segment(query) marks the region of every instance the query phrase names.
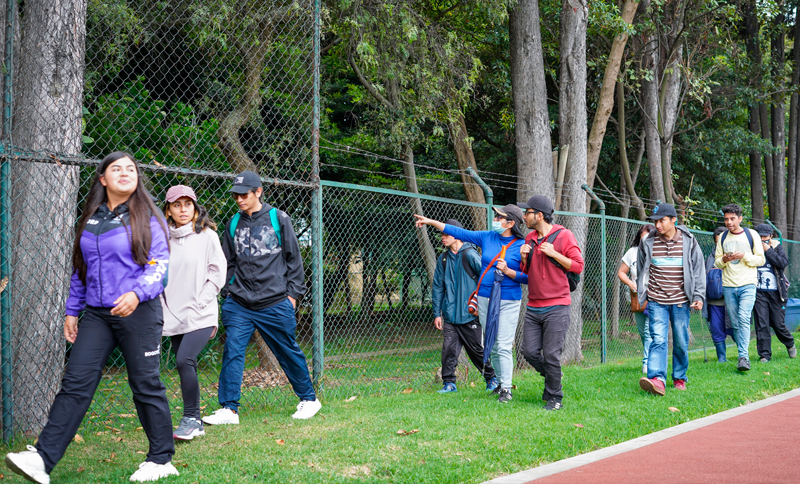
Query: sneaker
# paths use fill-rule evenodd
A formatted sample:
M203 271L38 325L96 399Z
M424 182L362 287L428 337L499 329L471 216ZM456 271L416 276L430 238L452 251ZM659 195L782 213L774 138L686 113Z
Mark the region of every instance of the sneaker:
M789 358L791 358L792 359L797 357L797 350L795 346L791 346L793 347L787 348Z
M444 384L442 389L437 391L437 393L448 393L457 392L457 388L455 384L456 383L449 382L444 383Z
M222 408L213 412L213 415L201 418L203 423L211 425L223 425L228 424L239 425L239 417L238 413L228 408Z
M506 403L512 400L512 393L510 389L501 389L499 392L498 402L501 403Z
M205 435L203 423L198 419L187 417L183 417L177 429L173 433L173 438L179 440L184 440L186 441L191 440L195 437Z
M660 380L656 378L650 379L646 377L642 377L639 381L641 388L646 391L655 395L660 396L665 396L665 384Z
M486 391L489 392L494 392L495 389L499 387L499 383L496 377L492 377L491 379L486 382Z
M543 409L549 411L560 410L563 406L562 402L558 400L555 398L551 398L547 403Z
M498 382L498 385L493 389L491 393L496 395L499 394L502 388L501 387Z
M179 476L180 474L171 462L164 464L158 464L150 461L146 461L139 465L138 470L130 477L130 481L135 482L142 482L155 481L161 478L171 476Z
M292 418L297 419L309 419L316 415L321 408L321 403L317 398L313 401L301 401L297 406L297 410L292 416Z
M678 380L674 380L674 388L677 390L686 390L686 381L681 379L676 379Z
M770 360L766 358L763 357L759 359L759 362L762 363L769 363Z
M8 453L5 458L6 465L15 473L23 477L32 482L43 484L49 484L50 478L46 472L44 462L42 458L35 447L28 445L26 451L15 453Z
M740 371L744 372L750 370L750 363L748 359L746 358L740 357L738 361L737 368Z

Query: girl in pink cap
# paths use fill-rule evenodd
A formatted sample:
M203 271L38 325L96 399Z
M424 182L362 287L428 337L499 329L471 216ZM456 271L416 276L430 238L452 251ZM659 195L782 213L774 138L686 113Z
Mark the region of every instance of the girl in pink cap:
M163 335L170 337L176 356L176 364L180 379L184 408L183 417L178 428L173 433L174 438L180 440L191 440L196 436L205 435L199 407L199 384L197 374L197 356L216 333L218 322L218 305L216 297L223 286L227 265L216 230L216 224L209 218L207 210L197 203L197 198L191 187L177 184L168 190L164 210L169 225L171 254L168 284L163 293L164 307L164 320Z

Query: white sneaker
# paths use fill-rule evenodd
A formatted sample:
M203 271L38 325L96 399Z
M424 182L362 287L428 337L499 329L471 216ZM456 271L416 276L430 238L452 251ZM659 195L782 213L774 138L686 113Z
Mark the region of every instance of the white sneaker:
M46 473L44 462L35 447L28 445L27 450L17 453L8 453L5 458L6 465L14 472L32 482L43 484L50 484L50 476Z
M232 424L237 425L239 424L239 414L227 408L222 408L213 412L213 415L203 417L202 420L205 424L214 425Z
M174 475L179 476L180 474L171 462L164 464L159 464L147 461L139 465L139 469L130 477L130 481L137 482L157 481L161 478Z
M301 401L297 406L297 410L292 416L292 418L299 419L309 419L316 415L321 408L321 403L317 398L313 401Z

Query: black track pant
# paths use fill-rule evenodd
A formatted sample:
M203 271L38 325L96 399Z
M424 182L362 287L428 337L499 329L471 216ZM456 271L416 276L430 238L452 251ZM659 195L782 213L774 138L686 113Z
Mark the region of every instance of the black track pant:
M545 378L544 386L543 399L548 401L551 397L561 402L563 395L561 380L561 364L560 360L563 349L565 338L570 322L570 306L555 306L550 311L543 313L536 313L527 309L524 321L522 353L526 361Z
M482 329L476 320L465 324L456 325L443 321L442 377L443 382L455 383L456 379L455 371L458 363L458 359L463 347L472 362L483 375L484 379L487 381L496 376L490 362L483 364L483 354Z
M159 377L160 348L163 319L160 301L156 299L138 304L137 308L130 316L123 318L110 314L110 308L97 308L87 307L80 322L77 338L73 346L60 389L55 398L49 413L48 422L40 434L36 448L44 461L46 472L50 473L63 455L74 436L89 406L102 375L104 366L113 350L119 346L125 361L129 383L140 422L148 438L150 446L146 460L160 464L169 463L174 452L173 430L165 388Z
M199 383L197 373L197 357L206 345L216 328L208 327L184 334L171 336L172 346L175 352L176 367L179 374L184 408L183 416L197 419L201 418L199 406Z
M753 317L756 335L758 355L762 358L771 359L771 339L770 328L772 328L780 341L788 348L794 347L794 339L785 324L785 309L779 295L778 291L757 291Z

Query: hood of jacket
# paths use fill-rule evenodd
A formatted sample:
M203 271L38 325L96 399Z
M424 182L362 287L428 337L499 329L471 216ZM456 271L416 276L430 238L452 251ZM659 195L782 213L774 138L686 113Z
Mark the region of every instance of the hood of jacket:
M480 277L481 263L480 256L475 249L475 246L469 243L464 243L456 254L448 248L437 260L432 289L432 296L434 317L441 317L447 322L453 324L466 324L477 319L468 312L468 301L471 295L477 288L476 280L471 277L465 268L467 264L477 276L474 277Z

